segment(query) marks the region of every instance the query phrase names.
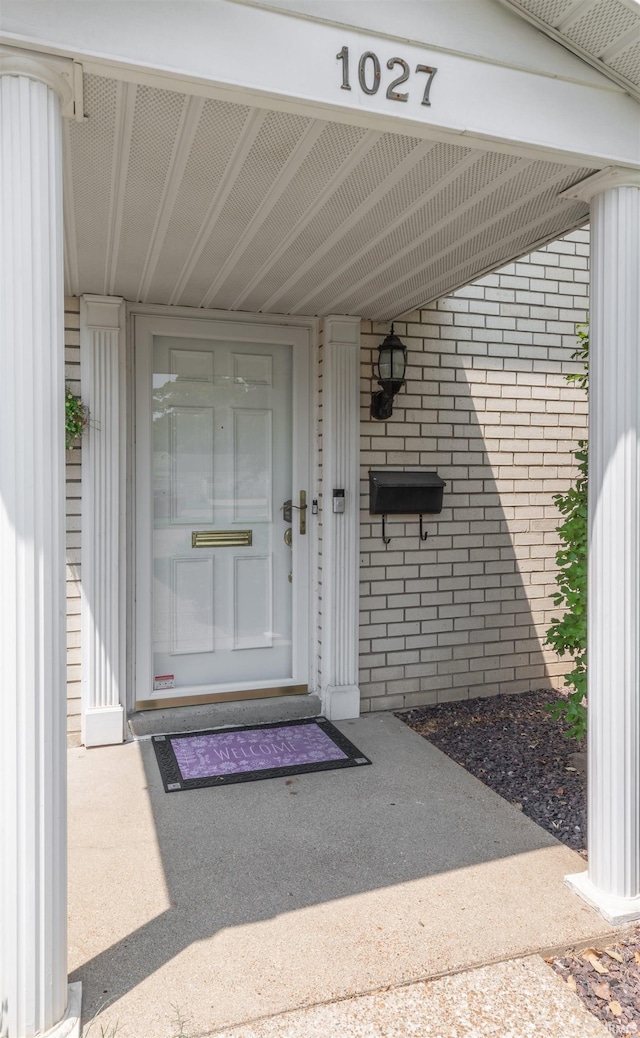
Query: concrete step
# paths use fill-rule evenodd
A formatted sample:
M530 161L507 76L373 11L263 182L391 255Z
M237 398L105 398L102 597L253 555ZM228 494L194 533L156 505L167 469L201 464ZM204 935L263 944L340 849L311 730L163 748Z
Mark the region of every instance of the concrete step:
M129 729L135 740L154 735L206 730L234 726L248 726L272 722L294 720L321 715L321 699L315 694L306 694L257 699L134 712L128 719Z

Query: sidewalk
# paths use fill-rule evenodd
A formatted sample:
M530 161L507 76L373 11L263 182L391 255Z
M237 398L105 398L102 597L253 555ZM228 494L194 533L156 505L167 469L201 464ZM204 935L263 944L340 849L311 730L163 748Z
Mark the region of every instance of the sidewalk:
M338 1001L438 977L443 980L393 991L390 1000L437 1023L440 1010L420 1010L421 1003L466 988L464 979L445 976L533 954L606 940L613 929L564 885L563 875L584 869L580 859L394 717L380 713L338 725L373 762L372 767L299 776L289 785L282 779L165 795L150 742L70 752L70 979L83 981L84 1024L96 1017L91 1038L119 1025L118 1038L172 1038L176 1033L176 1009L188 1023L184 1035L202 1036L244 1025L234 1035L253 1038L252 1022L312 1006L298 1019L311 1037L317 1013L338 1014L336 1036L393 1035L393 1021L373 1023L381 995L350 1002ZM545 964L490 966L486 976L535 976L541 967L551 990L562 983ZM442 1038L464 1035L520 1034L516 1031L449 1031ZM254 1034L284 1036L284 1017ZM369 1031L349 1030L355 1012L368 1022ZM555 1034L545 1022L545 1029L522 1032L542 1037ZM423 1019L414 1034L431 1035ZM577 1014L582 1009L575 995L567 990Z
M575 995L540 957L532 957L501 963L448 977L289 1013L251 1025L216 1033L216 1038L366 1038L611 1038L607 1029L586 1010Z

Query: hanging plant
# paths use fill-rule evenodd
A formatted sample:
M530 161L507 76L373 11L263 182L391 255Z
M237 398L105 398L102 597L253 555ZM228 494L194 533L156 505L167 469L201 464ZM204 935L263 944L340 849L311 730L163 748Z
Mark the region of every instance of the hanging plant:
M74 449L75 443L81 436L85 427L88 423L89 417L89 412L88 407L84 404L79 396L75 395L68 385L65 388L65 437L66 449L70 450Z

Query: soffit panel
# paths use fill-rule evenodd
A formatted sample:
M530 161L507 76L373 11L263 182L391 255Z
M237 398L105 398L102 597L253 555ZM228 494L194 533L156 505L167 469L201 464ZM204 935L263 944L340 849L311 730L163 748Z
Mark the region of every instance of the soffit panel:
M189 153L173 210L169 215L165 241L151 276L151 284L147 293L140 293L144 298L170 300L175 292L178 279L194 260L194 252L201 238L201 231L211 217L209 211L212 200L219 197L225 174L229 177L233 163L234 147L251 131L250 108L208 100L204 106L195 139Z
M228 189L215 216L212 231L203 243L195 264L180 295L175 292L172 302L193 306L202 306L213 280L241 237L247 234L249 226L257 220L262 207L269 203L267 196L280 177L284 176L286 167L310 126L310 120L286 113L258 113L249 130L250 138L244 156L229 173Z
M174 92L138 86L136 90L134 115L128 149L128 161L124 170L118 171L121 183L114 193L122 194L122 215L119 234L116 273L113 285L113 294L125 296L141 278L172 161L173 151L186 110L188 98Z
M69 246L82 260L82 283L97 286L95 290L105 294L105 267L112 216L112 186L115 180L114 171L116 118L121 84L114 80L103 80L96 77L85 77L84 94L86 109L93 114L86 124L67 119L63 120L67 163L72 162L72 176L66 178L65 188L72 184L72 199L65 198L65 221L69 221L69 205L74 210L74 234L66 233Z
M634 0L500 0L503 4L528 18L542 30L625 88L631 95L640 100L640 5Z
M86 123L66 123L65 188L68 292L116 294L133 301L259 312L310 315L334 312L386 319L435 299L584 222L589 210L583 202L559 199L560 193L595 170L407 136L245 106L89 75L85 77Z

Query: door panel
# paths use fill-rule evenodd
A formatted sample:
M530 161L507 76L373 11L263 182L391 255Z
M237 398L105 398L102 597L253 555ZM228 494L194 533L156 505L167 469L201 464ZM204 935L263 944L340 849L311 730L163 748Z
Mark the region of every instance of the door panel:
M273 557L265 555L261 556L234 557L234 591L233 595L234 613L233 649L271 648L273 644L272 617L272 577Z
M137 700L283 686L307 683L307 615L292 603L304 602L308 593L308 538L300 536L294 520L294 535L288 535L281 505L307 486L308 414L308 336L298 328L293 330L181 319L141 318L136 325L137 609Z
M170 639L172 655L210 652L215 651L213 622L214 580L214 558L201 559L174 556L171 560L171 583L170 587L171 619L171 634Z
M154 579L153 600L154 677L178 687L292 678L292 629L290 551L282 538L282 518L275 503L291 497L292 477L291 423L292 363L291 346L201 341L197 351L189 338L153 336ZM211 540L221 531L230 533L239 528L251 534L251 545L194 546L193 535L204 524Z
M272 411L245 408L233 410L233 443L232 447L233 465L234 517L235 522L268 521L272 514L273 460L272 455Z
M213 484L213 466L214 420L213 407L169 406L167 410L154 412L154 469L156 476L156 486L166 472L167 484L155 498L157 522L166 510L165 501L169 502L170 524L175 525L197 522L213 522L213 499L211 495ZM163 443L163 432L168 435L168 443ZM163 430L160 423L164 420L168 428Z

